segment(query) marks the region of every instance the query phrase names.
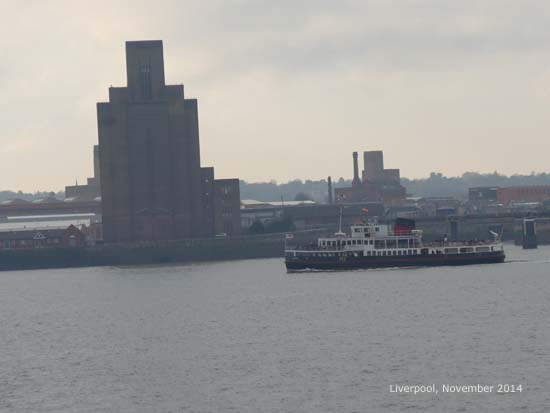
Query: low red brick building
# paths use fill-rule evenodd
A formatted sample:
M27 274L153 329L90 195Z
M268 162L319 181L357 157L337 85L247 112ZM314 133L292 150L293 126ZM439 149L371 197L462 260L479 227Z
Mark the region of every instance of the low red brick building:
M63 247L80 247L85 246L86 242L85 234L72 224L67 229L37 229L31 230L27 229L14 231L0 232L0 250L25 249Z
M507 205L513 202L542 202L545 200L550 199L550 185L539 185L535 186L520 186L497 188L497 202Z

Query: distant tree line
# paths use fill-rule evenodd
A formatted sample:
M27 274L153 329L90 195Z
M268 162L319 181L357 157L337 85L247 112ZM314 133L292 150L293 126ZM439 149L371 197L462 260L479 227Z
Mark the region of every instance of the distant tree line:
M508 176L497 173L483 174L475 172L467 172L459 177L447 177L440 173L432 172L428 178L414 179L401 178L401 182L411 197L451 196L460 199L466 199L468 194L468 188L482 186L498 186L502 187L524 185L550 185L550 174L544 173L525 175L516 175ZM319 202L326 202L328 197L327 180L323 179L317 181L296 179L288 182L279 184L275 181L260 183L250 183L240 180L241 199L250 199L267 202L281 202L297 200L313 200ZM60 199L64 199L64 192L60 191L56 193L44 191L29 193L9 191L0 191L0 201L17 198L27 200L32 200L54 195ZM351 186L351 180L341 178L333 180L333 188Z
M466 199L468 195L468 188L482 186L498 186L502 187L524 185L550 185L550 174L546 173L508 176L497 173L483 174L475 172L467 172L459 177L447 177L440 173L432 172L428 178L414 179L401 178L401 182L410 196L419 197L450 196L459 199ZM279 202L311 199L318 202L326 202L328 195L327 181L323 179L317 181L309 180L303 181L299 179L279 184L275 181L264 183L249 183L245 181L240 181L241 199L251 199L268 202ZM333 179L333 188L350 186L352 181L341 178L337 180Z

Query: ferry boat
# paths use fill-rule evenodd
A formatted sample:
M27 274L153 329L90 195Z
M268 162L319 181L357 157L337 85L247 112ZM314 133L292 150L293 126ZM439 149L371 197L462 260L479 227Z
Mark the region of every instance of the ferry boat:
M493 239L481 241L448 241L446 238L438 242L426 243L422 241L422 231L415 228L414 220L398 218L394 225L384 224L373 221L351 226L351 233L347 235L340 230L331 237L318 239L316 244L301 246L287 246L289 236L285 244L285 262L287 270L291 271L312 269L313 270L330 270L391 267L446 266L493 263L502 263L505 259L503 245L498 234L491 232Z

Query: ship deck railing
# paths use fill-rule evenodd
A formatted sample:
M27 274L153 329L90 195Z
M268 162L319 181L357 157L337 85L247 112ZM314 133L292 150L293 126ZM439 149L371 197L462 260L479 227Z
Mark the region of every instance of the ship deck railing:
M400 248L392 247L378 248L374 247L375 250L385 250L418 248L451 247L459 247L478 246L493 245L500 242L500 240L471 240L469 241L438 241L419 244L421 245ZM304 251L345 251L349 245L335 246L320 246L316 244L308 244L306 245L287 245L285 250Z
M467 241L435 241L431 242L423 243L423 247L457 247L474 246L478 246L493 245L500 242L500 240L469 240Z
M286 248L287 250L314 251L343 251L345 246L336 247L328 246L318 246L317 244L313 245L307 244L309 245L287 245Z

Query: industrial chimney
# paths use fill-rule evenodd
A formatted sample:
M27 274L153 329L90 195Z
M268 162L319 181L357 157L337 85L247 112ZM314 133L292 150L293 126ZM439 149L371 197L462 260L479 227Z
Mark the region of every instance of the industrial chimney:
M358 166L358 154L357 152L353 152L353 161L354 177L352 183L352 187L355 187L360 185L361 183L358 171L359 171Z
M333 194L332 185L331 176L328 176L328 180L327 178L328 184L328 202L329 204L333 204Z

